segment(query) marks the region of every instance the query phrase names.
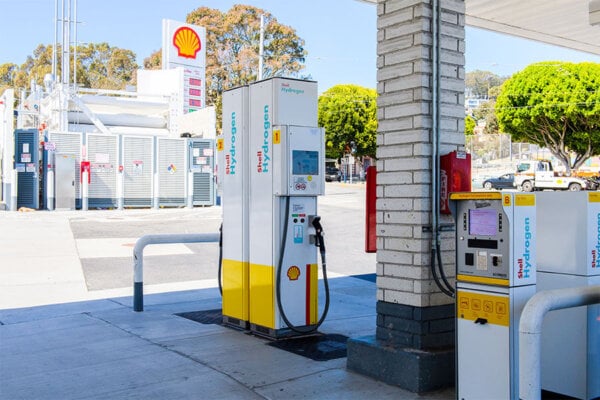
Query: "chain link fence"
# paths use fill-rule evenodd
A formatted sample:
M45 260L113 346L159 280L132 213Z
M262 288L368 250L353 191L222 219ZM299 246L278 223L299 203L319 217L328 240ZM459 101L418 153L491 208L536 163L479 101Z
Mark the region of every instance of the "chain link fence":
M506 173L515 172L518 164L523 160L537 159L544 158L549 159L552 157L549 151L541 148L537 145L528 143L513 143L510 136L506 134L481 134L466 136L465 148L467 152L471 154L473 188L481 187L482 182L487 178L500 176Z

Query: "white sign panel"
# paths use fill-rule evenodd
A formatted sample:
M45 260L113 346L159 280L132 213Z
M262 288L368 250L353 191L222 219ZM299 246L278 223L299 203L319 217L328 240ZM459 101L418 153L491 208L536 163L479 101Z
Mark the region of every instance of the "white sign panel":
M205 91L206 43L206 29L202 27L172 20L163 19L163 45L162 49L163 69L169 69L180 67L184 68L184 80L183 84L184 90L183 97L184 101L183 110L184 113L195 111L205 106Z

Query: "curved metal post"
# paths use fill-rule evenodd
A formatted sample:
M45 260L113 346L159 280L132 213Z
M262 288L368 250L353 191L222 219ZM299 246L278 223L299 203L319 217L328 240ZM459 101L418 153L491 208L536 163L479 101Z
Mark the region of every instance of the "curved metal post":
M143 311L143 252L145 247L152 244L194 243L214 243L219 242L220 237L220 233L202 233L200 234L155 234L145 235L139 238L136 242L133 249L134 267L134 287L133 310L137 312Z
M535 294L524 307L519 326L519 398L523 400L541 399L541 376L540 372L541 362L541 341L542 325L545 314L550 311L600 303L600 285L582 287L542 291Z

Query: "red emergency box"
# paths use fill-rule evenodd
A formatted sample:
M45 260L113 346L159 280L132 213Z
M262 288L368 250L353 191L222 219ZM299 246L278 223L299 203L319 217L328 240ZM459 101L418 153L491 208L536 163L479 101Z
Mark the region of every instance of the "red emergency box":
M440 157L440 212L444 214L450 214L449 203L449 195L453 192L471 192L471 155L463 151L454 151Z

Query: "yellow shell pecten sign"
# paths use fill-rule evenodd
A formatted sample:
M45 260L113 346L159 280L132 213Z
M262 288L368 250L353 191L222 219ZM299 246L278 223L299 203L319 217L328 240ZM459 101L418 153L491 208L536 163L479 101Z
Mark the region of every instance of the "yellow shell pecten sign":
M288 268L287 273L287 277L288 277L290 281L297 281L301 273L300 269L296 266L292 266Z
M185 26L176 30L173 36L173 45L177 48L178 52L178 56L187 58L191 58L195 59L198 52L201 48L201 44L200 39L197 33L190 27Z

